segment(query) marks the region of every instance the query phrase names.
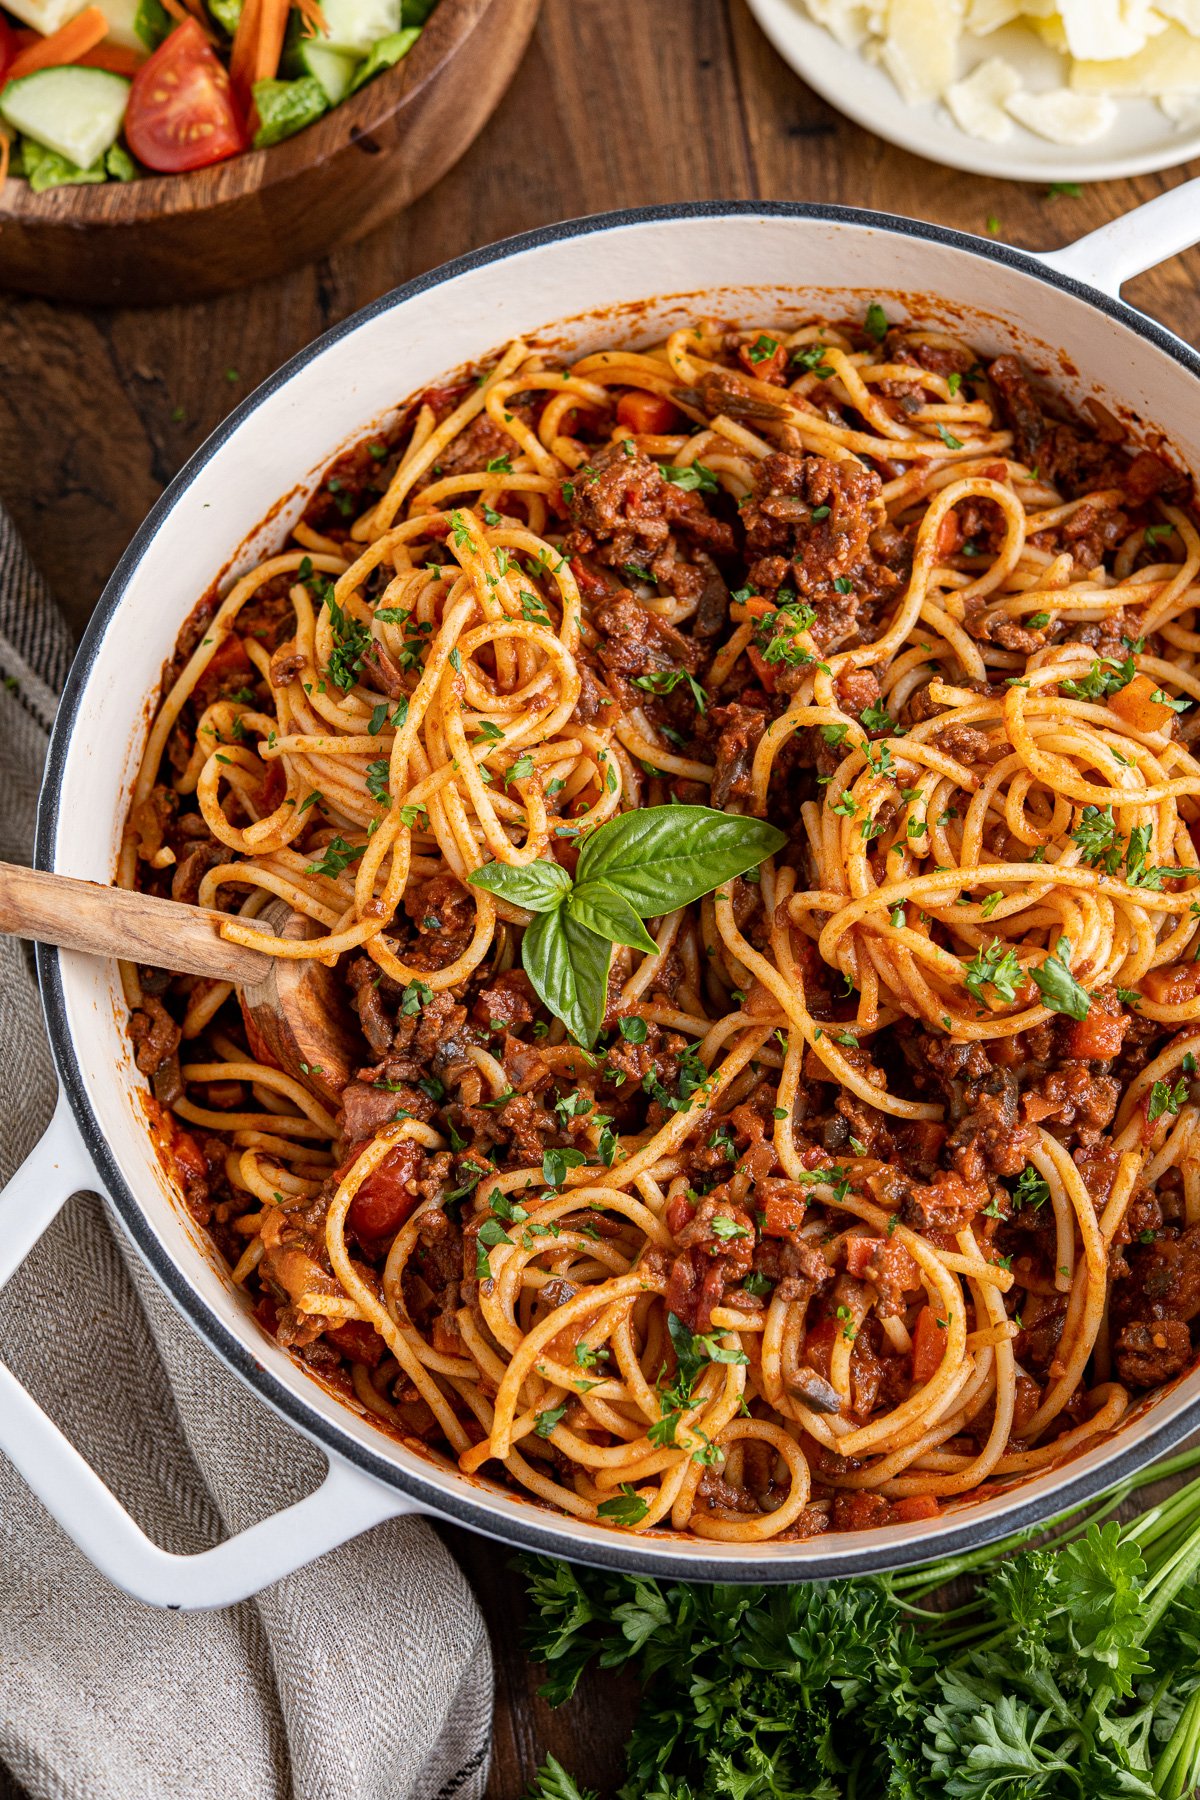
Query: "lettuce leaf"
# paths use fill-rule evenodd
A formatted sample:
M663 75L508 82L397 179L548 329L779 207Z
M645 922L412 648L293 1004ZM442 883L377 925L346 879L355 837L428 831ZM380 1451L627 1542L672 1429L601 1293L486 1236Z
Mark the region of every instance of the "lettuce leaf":
M28 137L23 137L21 141L22 170L32 190L38 193L60 186L102 183L107 178L103 159L99 159L87 169L82 169L65 158Z
M253 140L254 148L264 148L284 140L317 120L328 108L327 98L320 84L314 77L306 76L292 81L268 80L255 83L252 90L255 106L260 123Z
M419 28L406 28L375 41L366 58L354 75L349 92L354 93L375 76L384 70L393 66L406 56L421 33Z

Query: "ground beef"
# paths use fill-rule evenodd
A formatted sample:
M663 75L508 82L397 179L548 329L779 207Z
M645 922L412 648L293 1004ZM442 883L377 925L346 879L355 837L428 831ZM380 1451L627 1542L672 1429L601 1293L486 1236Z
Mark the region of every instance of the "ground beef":
M503 457L512 457L514 441L485 414L480 414L450 441L439 454L435 464L425 479L437 480L467 472L485 471L487 463Z
M1114 1284L1112 1306L1114 1318L1121 1321L1137 1321L1173 1319L1190 1322L1200 1314L1200 1226L1193 1226L1181 1232L1164 1231L1149 1246L1134 1245L1127 1252L1129 1275Z
M228 848L213 841L197 844L177 864L171 876L171 899L188 904L196 904L198 900L200 883L209 870L233 859Z
M682 670L693 671L698 663L697 647L672 626L642 605L627 592L602 607L595 617L601 637L598 654L610 686L624 697L627 705L646 706L649 697L647 691L632 686L636 678Z
M1185 1321L1170 1318L1129 1324L1120 1331L1114 1343L1114 1361L1118 1377L1126 1386L1137 1389L1157 1386L1182 1372L1192 1360L1191 1333Z
M160 999L145 994L138 1008L132 1013L129 1026L129 1035L135 1046L135 1062L141 1073L153 1076L177 1053L181 1040L182 1033Z
M353 522L383 490L382 471L383 461L372 454L368 443L356 446L331 465L318 489L305 508L304 523L323 535L338 539L346 537Z
M575 473L562 492L573 524L565 546L569 556L588 556L634 580L646 575L680 597L698 600L711 574L710 560L698 567L693 553L708 552L708 557L732 554L736 544L731 526L710 512L699 491L684 489L664 478L658 464L641 452L627 453L628 440L607 447Z
M395 1023L385 1007L379 989L379 972L373 962L365 955L351 959L347 967L346 977L363 1032L372 1051L379 1056L384 1056L391 1047Z
M710 726L719 732L714 753L715 771L711 791L711 804L716 807L736 809L751 796L751 770L756 749L768 721L764 712L736 703L709 709Z
M306 657L289 644L283 646L274 653L270 665L270 686L278 690L284 688L301 674L306 666Z
M870 540L873 528L883 521L880 476L852 457L839 463L823 457L784 451L770 454L756 466L753 492L742 511L751 586L761 593L775 598L784 587L817 609L813 638L826 650L845 640L857 623L864 599L895 590L900 578L874 552ZM848 591L839 590L838 583L851 584Z
M1083 432L1078 425L1048 418L1016 356L1004 355L991 362L987 373L998 400L1002 417L1012 430L1017 457L1025 464L1036 469L1042 479L1051 482L1070 499L1094 489L1123 485L1128 464L1112 443Z

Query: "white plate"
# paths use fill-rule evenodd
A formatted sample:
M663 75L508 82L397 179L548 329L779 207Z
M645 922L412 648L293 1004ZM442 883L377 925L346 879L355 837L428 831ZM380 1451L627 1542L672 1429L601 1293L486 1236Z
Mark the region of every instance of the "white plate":
M887 72L856 51L848 50L808 15L801 0L747 0L750 9L779 54L812 89L857 123L900 147L949 166L982 175L1041 182L1115 179L1172 167L1200 154L1200 129L1178 129L1150 99L1117 99L1117 118L1111 130L1089 146L1058 146L1013 123L1013 137L1000 144L985 143L962 132L939 101L913 105L903 100ZM1034 92L1064 83L1064 61L1027 28L1016 25L970 41L985 55L1004 55Z

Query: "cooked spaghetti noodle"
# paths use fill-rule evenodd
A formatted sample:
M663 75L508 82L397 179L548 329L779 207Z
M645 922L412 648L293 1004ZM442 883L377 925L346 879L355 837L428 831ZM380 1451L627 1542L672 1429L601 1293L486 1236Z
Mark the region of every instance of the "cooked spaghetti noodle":
M168 671L133 802L120 879L228 911L227 936L261 946L256 916L277 898L308 919L312 935L271 943L275 955L334 965L362 1030L361 1064L334 1109L308 1071L275 1068L227 986L127 972L139 1060L176 1118L175 1162L263 1326L387 1428L583 1519L753 1542L920 1517L991 1480L1055 1463L1116 1427L1132 1395L1188 1368L1200 1298L1200 878L1191 836L1200 817L1199 537L1183 477L1153 451L1126 452L1115 419L1049 413L1011 355L990 362L944 332L890 327L874 305L864 320L736 332L702 320L649 350L603 349L565 367L517 342L477 377L421 395L390 434L334 465L286 546L197 609ZM789 843L756 872L651 923L655 951L614 949L603 1035L594 1053L573 1044L520 967L527 913L469 882L484 863L574 862L588 834L625 811L696 802L771 820Z

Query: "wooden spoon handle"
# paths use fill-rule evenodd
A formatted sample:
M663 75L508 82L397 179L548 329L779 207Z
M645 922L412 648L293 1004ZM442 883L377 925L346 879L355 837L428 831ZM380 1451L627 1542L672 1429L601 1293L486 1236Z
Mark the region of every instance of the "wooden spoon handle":
M67 948L244 985L261 982L270 974L275 960L265 953L224 940L219 931L220 913L128 890L0 863L0 931Z

